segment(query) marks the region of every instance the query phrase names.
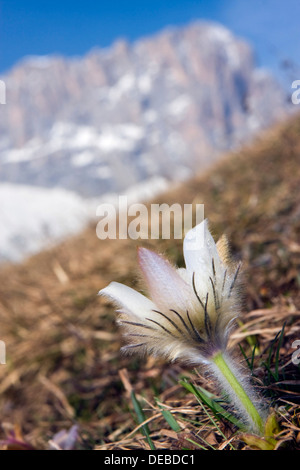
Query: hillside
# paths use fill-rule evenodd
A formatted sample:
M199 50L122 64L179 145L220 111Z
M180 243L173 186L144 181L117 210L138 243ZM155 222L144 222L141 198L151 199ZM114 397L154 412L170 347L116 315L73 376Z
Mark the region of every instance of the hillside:
M97 296L97 292L113 280L136 286L138 277L136 247L142 245L165 253L172 262L182 266L182 242L177 240L128 241L98 241L93 227L53 249L35 256L20 265L4 267L0 272L0 337L7 346L7 365L0 365L0 411L3 439L7 430L19 425L26 442L37 448L46 448L54 433L75 423L79 424L79 448L149 448L140 431L133 435L136 424L129 392L132 386L139 400L145 399L144 406L152 439L156 447L169 449L209 447L220 448L226 447L242 448L246 446L228 423L222 421L217 428L210 425L206 415L194 396L183 389L177 380L184 374L211 391L211 382L201 372L196 376L193 370L184 369L178 364L168 365L161 361L121 358L119 351L121 341L119 332L114 324L115 314L112 306ZM251 358L254 343L256 347L254 358L255 383L276 410L282 432L276 440L289 448L299 449L299 376L299 368L291 362L293 340L300 339L300 128L300 118L296 117L285 124L275 128L243 150L226 156L212 169L175 188L159 198L159 202L205 203L205 213L216 236L224 232L228 235L234 256L243 261L245 297L241 322L231 338L231 346L241 355L237 343L241 344L246 355ZM159 411L155 396L172 411L182 425L181 433L172 430ZM286 323L282 336L276 337Z

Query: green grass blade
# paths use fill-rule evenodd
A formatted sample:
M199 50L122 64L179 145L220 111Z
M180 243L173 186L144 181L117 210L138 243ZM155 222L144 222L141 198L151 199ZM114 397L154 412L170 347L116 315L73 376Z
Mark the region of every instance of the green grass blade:
M268 385L271 381L271 376L276 383L279 379L279 357L284 335L285 323L284 324L281 330L277 333L275 337L272 341L270 346L268 355L267 362L263 362L263 364L267 370L268 372ZM272 371L272 362L273 362L274 366L274 371ZM275 351L275 346L277 342L277 346ZM272 360L273 357L274 361L274 362Z
M207 416L212 423L222 436L226 441L226 437L221 430L218 425L210 414L209 414L201 400L196 396L196 397L198 400L200 404L200 405ZM200 387L205 396L207 393L208 398L210 399L211 394ZM207 443L213 450L217 450L214 447ZM230 447L234 450L234 448L231 443L229 443ZM216 415L215 415L219 420L220 416ZM197 391L196 387L193 386L193 385L191 386L195 388L195 391ZM211 409L213 412L215 414L213 410Z
M201 387L196 387L192 384L186 381L179 382L190 392L194 394L194 395L201 404L203 403L208 406L214 414L218 419L223 418L236 426L241 429L245 429L244 424L233 415L227 411L219 404L214 396Z
M137 415L138 423L141 424L146 420L146 418L142 408L138 400L135 395L134 391L132 391L131 394L131 398L136 415ZM153 442L152 441L150 436L150 432L149 428L147 424L146 424L141 427L141 431L146 438L151 450L155 450L156 449Z
M251 366L250 362L246 354L244 349L240 343L239 346L239 347L242 354L246 362L248 367L251 371L252 373Z
M186 442L187 441L194 445L195 446L199 447L202 450L209 450L200 444L189 438L186 438ZM213 450L215 450L214 447Z
M251 361L250 368L253 375L254 362L256 349L256 347L258 345L255 344L253 349L252 352Z
M172 413L168 410L164 408L161 404L158 403L158 405L160 409L162 414L166 421L169 425L173 431L177 432L177 433L181 431L181 427L180 427Z
M252 376L253 375L254 359L255 358L256 344L254 346L252 350L251 359L250 361L246 354L244 349L241 344L239 344L240 350L246 362L248 367L251 372Z

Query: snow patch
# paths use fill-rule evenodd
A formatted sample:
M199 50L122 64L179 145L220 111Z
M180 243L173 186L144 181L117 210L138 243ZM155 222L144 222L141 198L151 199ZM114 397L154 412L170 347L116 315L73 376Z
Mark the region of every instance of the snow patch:
M191 104L191 100L189 96L184 94L182 95L181 95L173 101L168 105L168 113L176 117L181 117L185 112L190 105Z
M109 99L115 102L119 100L122 96L130 91L134 88L136 81L135 77L134 75L129 73L129 74L124 75L114 86L109 89L108 94Z
M112 171L110 167L106 165L107 166L101 166L93 170L93 175L94 179L95 177L99 179L108 179L112 177L113 175Z
M19 262L29 255L35 254L44 249L49 248L69 237L78 233L82 230L92 221L96 221L96 210L98 205L105 202L118 206L119 195L115 193L106 194L100 198L85 199L73 192L58 188L52 189L22 185L16 185L4 182L0 187L0 263L6 261ZM169 184L165 178L157 177L141 182L122 194L128 196L128 204L146 201L166 190ZM96 173L99 178L108 178L110 174L110 169L107 165L97 168Z
M60 241L67 236L76 233L82 229L91 217L88 205L84 200L74 193L61 189L49 189L5 183L0 185L0 221L1 226L0 233L0 261L20 261L25 255L35 253L55 242Z
M95 143L102 150L106 152L110 152L118 150L121 151L130 151L134 150L137 142L144 137L144 131L141 127L131 124L121 124L123 125L108 126L102 129L102 131Z
M152 88L152 81L150 76L146 74L142 75L141 75L138 80L138 85L139 89L142 94L149 94Z
M95 157L93 153L89 151L85 151L74 155L71 159L71 164L76 167L82 167L86 166L90 164L94 161Z
M240 67L241 63L241 59L238 47L237 46L236 40L230 31L223 27L218 25L218 26L211 27L208 31L208 38L212 41L219 43L224 47L224 50L227 57L228 63L233 69Z

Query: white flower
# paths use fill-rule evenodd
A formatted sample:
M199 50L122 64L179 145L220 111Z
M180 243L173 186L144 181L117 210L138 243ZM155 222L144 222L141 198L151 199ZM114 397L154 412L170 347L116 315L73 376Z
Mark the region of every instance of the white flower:
M52 450L72 450L75 448L76 442L78 438L78 427L77 425L73 425L69 430L64 429L56 433L53 437L49 442L49 449Z
M227 239L223 236L216 244L212 238L205 220L189 232L184 239L183 250L186 268L176 269L163 257L145 248L140 248L138 254L140 267L148 290L149 298L122 284L113 282L98 293L115 302L119 309L119 323L123 329L127 344L122 349L128 352L146 353L164 357L173 361L178 359L194 365L204 362L238 410L242 420L249 430L260 435L264 434L266 415L264 408L245 377L226 350L231 325L239 312L238 277L240 266L230 261Z
M144 248L138 250L139 263L148 292L149 298L131 288L114 281L98 293L117 303L120 313L118 322L123 329L127 344L122 349L128 352L146 353L172 360L178 359L194 364L208 361L216 354L226 349L231 324L239 313L237 279L240 265L234 265L229 259L227 238L223 236L216 244L208 229L207 221L205 220L187 234L184 240L183 249L186 268L176 269L162 256Z

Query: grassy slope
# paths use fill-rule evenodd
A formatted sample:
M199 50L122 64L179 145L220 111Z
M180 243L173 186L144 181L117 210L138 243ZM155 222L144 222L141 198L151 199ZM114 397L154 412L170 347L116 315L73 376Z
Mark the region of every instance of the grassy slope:
M193 397L187 394L178 383L179 374L194 375L177 364L170 366L150 358L144 360L120 358L119 351L121 339L114 323L114 312L111 306L95 294L113 279L135 287L137 281L136 246L142 244L164 253L179 266L183 263L181 241L98 241L94 226L78 236L51 250L33 257L19 266L7 266L0 271L0 338L7 343L7 366L0 366L0 415L3 428L18 424L28 442L39 448L45 448L53 433L76 422L80 424L80 446L84 448L102 447L113 448L146 446L139 432L133 437L129 433L136 427L129 394L131 387L148 400L146 416L153 418L149 426L157 447L171 448L186 447L186 436L193 436L193 442L205 442L198 436L205 436L206 444L218 447L225 442L218 429L212 429L206 421L206 416ZM243 261L245 281L245 306L240 327L232 338L232 347L240 341L249 356L255 342L259 353L255 358L256 382L278 410L283 431L282 436L295 449L299 444L299 371L291 361L293 339L300 339L300 119L296 118L269 133L244 150L225 158L209 172L181 185L155 202L203 203L215 236L225 232L231 241L233 254ZM280 352L281 361L285 366L285 376L280 372L276 379L262 363L267 361L272 341L286 320L285 333ZM183 431L175 434L157 411L154 396L180 414ZM221 423L222 431L229 439L233 430L225 423ZM209 389L209 379L199 375L197 380ZM244 446L236 437L235 448ZM275 368L271 357L270 368Z

